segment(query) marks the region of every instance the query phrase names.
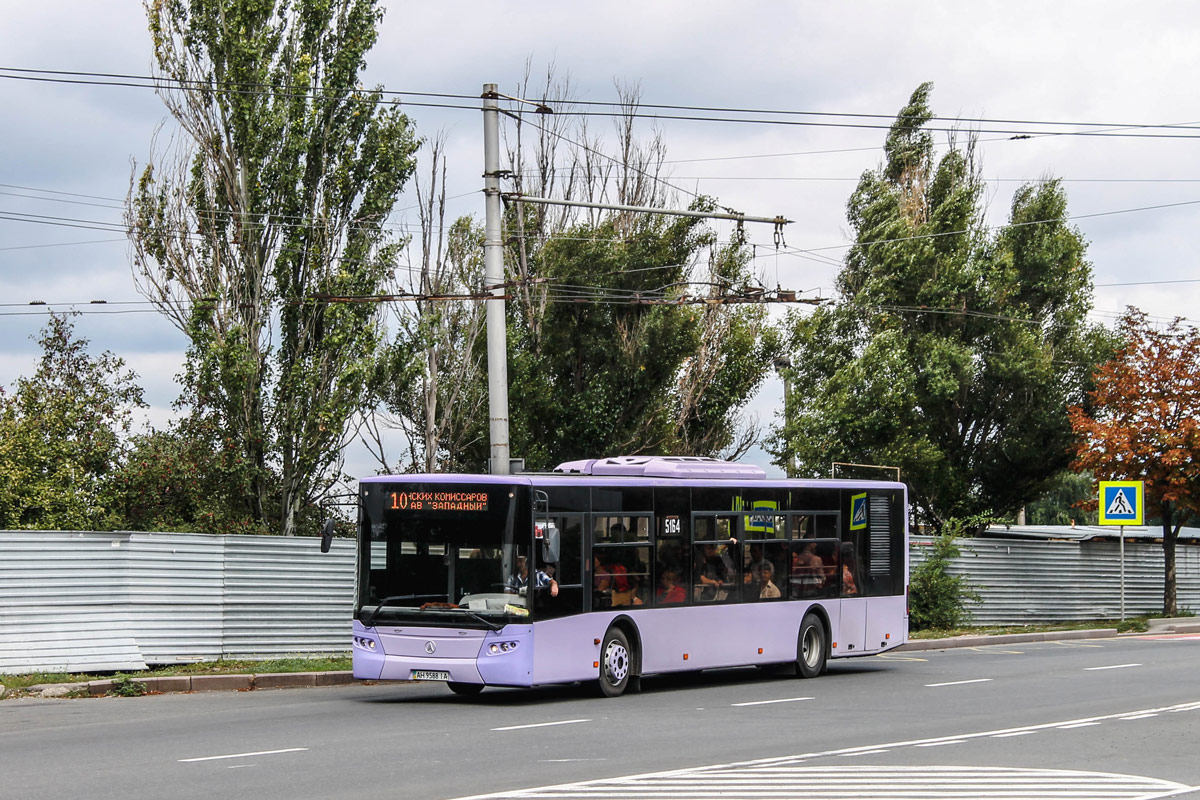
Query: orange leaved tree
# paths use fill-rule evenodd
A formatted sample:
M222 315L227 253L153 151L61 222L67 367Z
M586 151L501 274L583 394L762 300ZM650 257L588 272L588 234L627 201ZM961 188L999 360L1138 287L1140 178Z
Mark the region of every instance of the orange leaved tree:
M1184 326L1178 318L1165 327L1149 323L1144 313L1130 307L1118 325L1124 341L1116 356L1096 373L1096 389L1089 394L1090 408L1073 407L1068 410L1073 429L1079 437L1074 468L1091 470L1101 480L1144 480L1147 512L1162 516L1165 577L1163 614L1169 616L1176 614L1176 576L1175 547L1179 529L1200 510L1200 332L1193 326Z

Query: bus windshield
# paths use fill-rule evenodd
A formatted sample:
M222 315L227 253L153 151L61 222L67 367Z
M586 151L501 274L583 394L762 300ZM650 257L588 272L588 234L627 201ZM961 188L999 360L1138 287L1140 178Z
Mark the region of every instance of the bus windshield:
M391 483L364 483L356 617L364 624L411 624L493 628L528 616L541 572L529 563L528 545L532 521L527 488L507 484Z

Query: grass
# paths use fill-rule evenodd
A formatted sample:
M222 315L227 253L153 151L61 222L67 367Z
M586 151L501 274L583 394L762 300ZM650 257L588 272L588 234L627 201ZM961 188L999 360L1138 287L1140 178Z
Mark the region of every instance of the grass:
M117 674L133 682L150 678L179 675L291 673L301 672L347 671L351 669L350 656L332 658L288 658L268 660L225 660L164 666L143 671L90 673L31 673L16 675L0 675L0 683L10 692L19 692L37 684L79 683L93 680L112 679Z
M973 635L994 635L1037 632L1051 632L1069 630L1085 630L1103 628L1115 628L1119 633L1134 632L1143 632L1148 630L1148 617L1134 617L1123 620L1094 620L1056 623L1000 626L976 626L947 629L927 629L910 632L909 638L914 640L947 638L956 636Z

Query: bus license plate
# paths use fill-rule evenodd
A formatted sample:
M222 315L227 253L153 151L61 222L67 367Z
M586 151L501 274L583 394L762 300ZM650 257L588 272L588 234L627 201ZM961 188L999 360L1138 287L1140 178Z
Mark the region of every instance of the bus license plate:
M419 670L413 670L411 674L411 679L419 681L450 681L450 676L449 672L445 671Z

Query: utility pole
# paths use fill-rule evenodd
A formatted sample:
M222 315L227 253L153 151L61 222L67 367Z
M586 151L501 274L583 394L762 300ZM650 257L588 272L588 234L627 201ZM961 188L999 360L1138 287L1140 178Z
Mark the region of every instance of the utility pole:
M499 104L496 84L483 84L485 230L484 253L485 274L484 278L485 288L493 296L486 300L486 321L490 435L489 474L510 475L510 460L506 333L506 322L501 209L499 135Z
M781 379L783 384L784 430L791 421L792 405L790 378L790 371L793 365L791 359L785 355L775 358L773 365ZM787 443L786 449L785 475L789 478L796 477L795 457L791 450L791 446Z

